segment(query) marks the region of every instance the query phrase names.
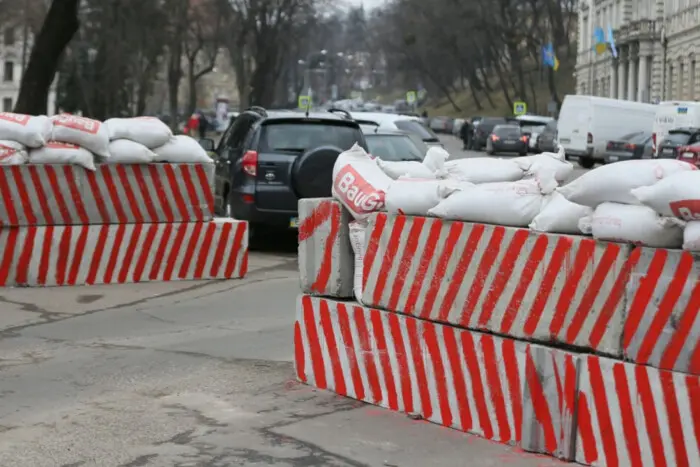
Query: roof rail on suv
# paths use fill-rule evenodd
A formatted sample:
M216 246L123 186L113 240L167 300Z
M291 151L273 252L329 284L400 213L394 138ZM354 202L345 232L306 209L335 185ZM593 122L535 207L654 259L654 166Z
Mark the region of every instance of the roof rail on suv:
M251 106L247 109L245 110L257 113L262 116L265 117L267 116L267 112L265 108L258 106Z
M330 108L329 107L328 112L334 113L338 113L343 115L345 119L352 120L353 120L352 115L347 111L343 109L337 108Z

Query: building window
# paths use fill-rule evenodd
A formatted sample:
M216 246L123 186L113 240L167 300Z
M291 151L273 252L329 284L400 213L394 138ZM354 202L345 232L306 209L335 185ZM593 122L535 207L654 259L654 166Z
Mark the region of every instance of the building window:
M681 62L679 62L678 71L678 78L677 89L678 99L684 99L685 95L684 80L684 64Z
M10 112L13 110L12 105L12 98L3 98L3 112Z
M673 75L674 69L672 65L669 65L667 77L666 76L667 82L667 92L666 99L673 99Z
M14 81L14 62L10 61L5 61L4 66L4 73L3 78L5 82L10 82Z
M15 29L11 27L9 27L4 30L4 45L9 46L11 46L15 44Z
M696 96L696 84L695 80L696 80L695 74L696 70L696 64L695 60L690 61L689 76L689 100L695 100Z

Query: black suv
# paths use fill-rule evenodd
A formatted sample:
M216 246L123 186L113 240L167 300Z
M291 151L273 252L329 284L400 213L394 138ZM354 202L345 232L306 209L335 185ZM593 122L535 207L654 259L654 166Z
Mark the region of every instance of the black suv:
M300 198L331 197L333 166L339 154L357 143L367 151L367 145L359 124L353 120L348 112L332 109L327 112L306 113L289 111L268 111L256 106L241 113L230 125L224 133L215 152L216 172L215 193L217 210L224 215L250 222L250 232L258 231L262 228L285 229L297 227L297 205Z

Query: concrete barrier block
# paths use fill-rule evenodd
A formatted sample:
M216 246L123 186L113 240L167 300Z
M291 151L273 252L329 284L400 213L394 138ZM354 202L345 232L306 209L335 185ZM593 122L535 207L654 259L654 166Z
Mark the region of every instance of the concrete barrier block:
M644 467L673 466L700 466L700 377L594 356L588 356L582 359L579 387L577 449L576 461L583 464L598 466L640 466Z
M205 279L227 279L244 277L247 271L248 253L247 223L226 218L207 222L87 225L8 227L0 228L0 286L37 286L111 284L117 283Z
M92 172L74 165L36 165L0 166L0 226L73 225L96 224L197 222L212 220L214 212L213 184L214 168L213 164L169 164L119 165L105 164L97 166L97 171Z
M515 445L527 440L527 449L573 458L573 406L575 398L576 358L571 354L506 338L456 328L361 306L355 302L343 302L305 295L300 297L295 326L295 360L297 376L302 382L393 410L419 415L432 422L482 436L487 439Z
M340 298L353 298L354 255L350 244L349 231L350 214L339 202L331 198L300 199L299 205L299 272L302 292L310 294Z
M471 329L485 330L515 337L577 346L616 356L622 355L621 338L624 315L624 291L631 267L629 257L632 245L600 242L584 237L540 233L522 229L418 217L392 216L382 213L370 220L363 271L363 302L369 305Z
M642 364L646 364L659 368L680 371L700 375L700 256L679 250L644 248L638 248L633 253L634 265L631 276L626 288L626 319L623 331L623 348L626 359Z
M580 358L577 354L538 345L531 344L527 346L523 400L523 430L521 446L524 450L543 453L567 460L575 459L576 423L576 400Z

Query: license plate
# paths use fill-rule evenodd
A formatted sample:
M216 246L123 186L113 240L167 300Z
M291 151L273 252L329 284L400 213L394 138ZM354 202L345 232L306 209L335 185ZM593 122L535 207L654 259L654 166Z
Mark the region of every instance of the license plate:
M674 150L671 148L667 148L663 150L663 153L666 154L673 154Z
M563 138L558 141L561 143L567 144L570 143L570 139L564 138Z
M610 156L609 159L611 161L617 161L620 159L616 156Z
M683 158L688 159L694 159L694 154L690 152L685 152L687 153L683 153Z
M298 223L299 225L298 218L296 217L292 217L290 221L290 227L293 228L298 228Z

